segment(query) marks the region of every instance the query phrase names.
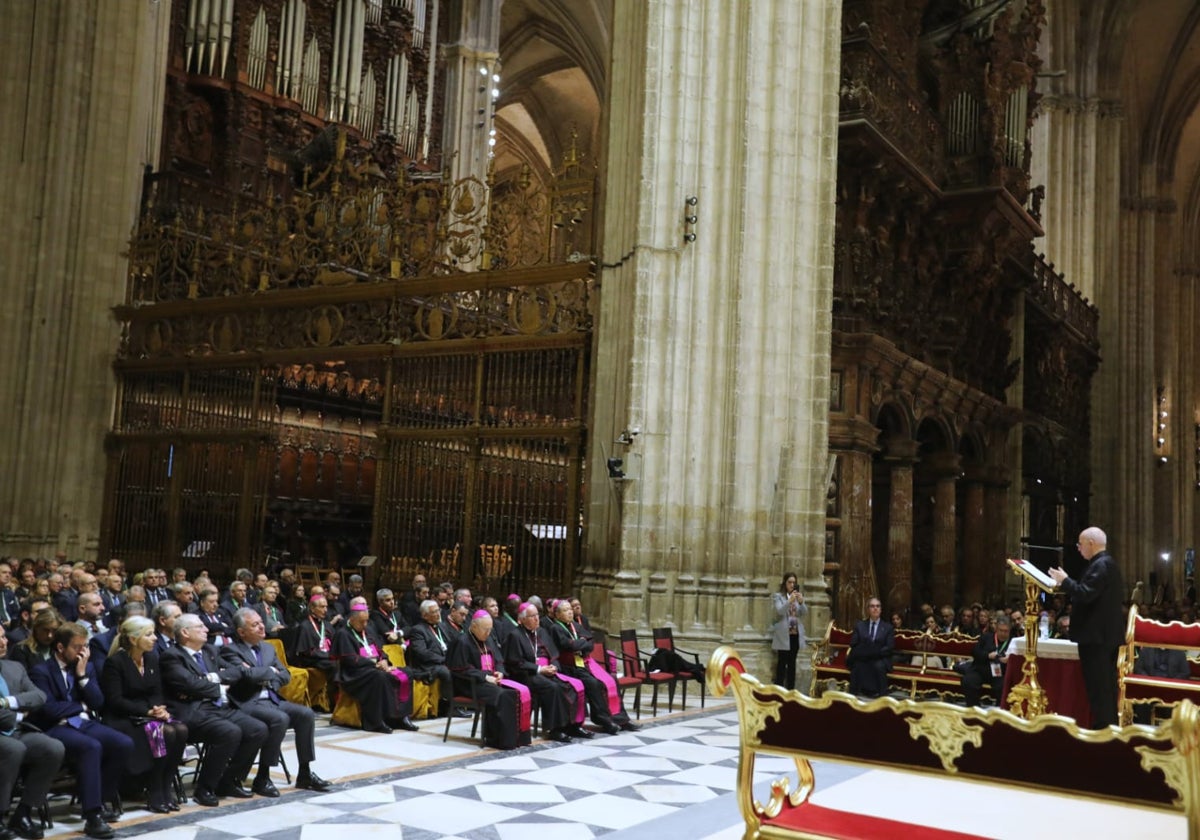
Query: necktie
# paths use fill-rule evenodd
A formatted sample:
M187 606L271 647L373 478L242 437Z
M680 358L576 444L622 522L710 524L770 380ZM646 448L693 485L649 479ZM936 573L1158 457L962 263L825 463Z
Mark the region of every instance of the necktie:
M877 623L872 621L871 626L870 639L874 641L876 633L876 627Z
M0 592L0 624L7 626L10 620L7 608L6 592Z
M2 674L0 674L0 697L9 697L9 689L7 683ZM0 732L0 734L5 736L10 735L16 730L11 728L10 730Z
M202 673L207 676L208 670L203 659L202 652L200 651L194 651L193 657Z
M68 693L68 697L74 698L74 689L77 681L69 671L62 671L63 677ZM83 720L80 715L73 715L67 718L67 723L71 728L79 729Z

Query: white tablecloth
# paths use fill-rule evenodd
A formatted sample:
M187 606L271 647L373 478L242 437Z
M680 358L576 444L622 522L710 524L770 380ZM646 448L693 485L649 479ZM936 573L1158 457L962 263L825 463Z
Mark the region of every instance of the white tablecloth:
M1037 649L1038 659L1055 659L1078 660L1078 649L1077 644L1069 640L1048 638L1046 639L1039 639ZM1008 650L1010 654L1025 656L1026 652L1026 637L1018 637L1011 641Z

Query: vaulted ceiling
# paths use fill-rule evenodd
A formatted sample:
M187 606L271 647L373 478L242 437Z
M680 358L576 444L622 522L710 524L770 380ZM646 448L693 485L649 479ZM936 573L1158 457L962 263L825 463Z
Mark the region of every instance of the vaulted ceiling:
M545 179L560 163L573 138L588 160L595 160L600 146L601 104L605 97L612 9L610 0L505 0L501 15L500 50L502 81L497 113L498 141L496 149L496 167L501 178L526 163L539 178Z

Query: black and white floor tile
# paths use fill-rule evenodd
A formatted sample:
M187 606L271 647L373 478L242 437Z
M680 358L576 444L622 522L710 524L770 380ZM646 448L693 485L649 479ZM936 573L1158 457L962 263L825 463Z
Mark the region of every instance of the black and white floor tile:
M524 840L534 831L544 836L617 840L733 840L742 836L742 823L734 793L738 759L736 713L730 704L710 700L708 709L644 720L642 731L562 745L545 743L506 753L480 749L469 739L470 721L455 721L449 741L442 743L443 721L424 721L421 732L375 735L319 725L317 773L339 782L331 793L319 794L287 788L282 772L274 773L283 798L228 803L214 810L191 806L178 815L159 817L133 810L118 825L118 836L152 840L410 840ZM1063 825L1088 838L1187 837L1183 819L1155 812L995 789L978 783L956 782L818 763L815 800L828 807L852 809L899 820L1001 838L1063 838ZM755 788L764 799L770 779L796 774L789 758L758 757ZM69 837L82 827L63 801L55 804L57 825L51 836ZM296 757L289 749L286 758L294 770Z

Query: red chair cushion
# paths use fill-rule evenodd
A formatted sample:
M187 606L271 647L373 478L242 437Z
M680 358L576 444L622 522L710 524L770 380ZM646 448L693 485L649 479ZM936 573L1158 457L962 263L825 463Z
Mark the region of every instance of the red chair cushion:
M807 802L795 807L785 806L779 817L763 820L763 825L790 829L798 832L848 840L858 840L862 838L904 838L908 840L981 840L985 835L967 834L871 816L826 808Z

